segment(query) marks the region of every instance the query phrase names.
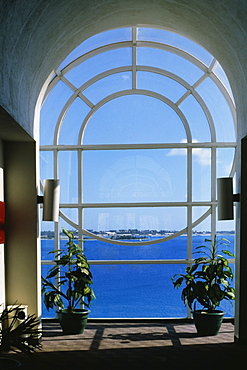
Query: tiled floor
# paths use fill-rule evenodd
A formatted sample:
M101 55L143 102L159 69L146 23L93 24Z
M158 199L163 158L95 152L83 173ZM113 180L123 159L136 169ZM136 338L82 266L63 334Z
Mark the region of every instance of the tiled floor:
M98 369L104 370L113 369L138 369L149 368L153 370L160 369L203 369L218 370L219 366L224 370L243 369L247 368L247 348L234 344L234 327L232 323L228 322L223 323L220 332L217 336L198 337L193 323L165 323L105 322L89 322L83 334L70 336L62 334L59 324L55 323L44 323L43 332L42 350L29 359L20 356L22 361L22 369L49 369L58 370L85 369L89 370ZM236 361L246 365L236 368Z

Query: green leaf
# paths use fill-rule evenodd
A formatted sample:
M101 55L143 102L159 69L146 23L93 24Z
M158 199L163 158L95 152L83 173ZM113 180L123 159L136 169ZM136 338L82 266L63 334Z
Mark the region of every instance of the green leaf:
M225 279L223 278L221 279L220 280L221 284L226 288L229 286L229 282Z
M70 262L70 257L67 255L65 255L61 257L60 260L57 261L58 264L61 265L65 266L66 265Z
M59 294L55 294L57 295L54 297L54 303L55 303L57 307L64 308L64 305L62 300Z
M196 265L197 264L201 264L207 262L207 258L205 257L200 257L196 259L195 260Z
M229 256L234 258L235 257L234 254L227 250L222 250L223 253Z
M187 272L190 272L188 273L193 274L194 271L196 271L199 265L199 264L196 263L193 265L189 268L188 268Z
M196 250L201 249L208 249L208 247L203 245L195 247ZM200 253L202 252L197 252Z
M63 233L70 239L73 239L74 237L74 236L73 232L70 232L68 231L64 228L62 228Z
M72 295L72 291L69 287L66 292L66 297L67 295L68 301L71 297Z
M213 284L210 288L208 293L211 300L215 306L218 306L220 302L224 297L225 296L225 292L221 290L218 284Z
M91 293L91 291L90 287L86 287L84 290L84 295L87 295Z
M59 271L59 267L55 266L55 267L48 271L48 274L46 278L49 279L57 275Z
M48 254L51 254L60 253L58 252L62 253L62 251L60 250L52 250L54 251L49 251Z
M177 280L173 281L173 284L175 288L179 288L181 285L183 281L183 277L179 277Z
M235 300L235 293L230 291L231 292L226 292L226 297L227 297L232 300Z

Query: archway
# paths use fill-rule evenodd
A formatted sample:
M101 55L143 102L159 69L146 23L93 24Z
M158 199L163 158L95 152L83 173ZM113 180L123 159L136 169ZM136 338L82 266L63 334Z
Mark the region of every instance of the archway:
M50 238L52 232L43 226L43 271L50 265L48 252L59 246L60 226L76 229L80 239L84 238L85 252L92 265L101 265L99 277L99 267L93 267L96 277L95 291L98 298L91 316L101 317L106 313L121 318L154 316L176 317L182 315L174 312L179 302L172 304L171 298L177 295L172 290L171 277L181 265L190 263L197 244L203 242L207 235L226 232L232 239L233 222L223 230L216 223L216 177L235 175L235 130L236 126L235 107L228 81L219 63L203 48L182 36L163 29L133 26L109 30L91 37L75 49L61 64L50 82L41 112L41 182L46 177L60 178L62 189L60 211L60 225L53 226L54 242ZM149 263L150 275L156 271L157 278L152 281L164 281L157 289L165 299L159 312L159 302L153 303L155 310L147 313L148 301L125 307L121 313L113 306L109 309L102 300L102 288L99 284L111 269L110 263L116 271L109 280L117 284L108 289L109 295L104 300L110 302L118 284L122 286L121 293L128 290L117 277L125 264L126 276L132 276L132 282L136 280L131 301L138 295L144 296L138 287L141 269L146 270ZM138 265L139 277L134 276L133 265ZM149 282L149 297L156 288ZM114 300L121 302L121 295ZM110 285L105 281L102 286ZM169 312L166 307L169 300Z

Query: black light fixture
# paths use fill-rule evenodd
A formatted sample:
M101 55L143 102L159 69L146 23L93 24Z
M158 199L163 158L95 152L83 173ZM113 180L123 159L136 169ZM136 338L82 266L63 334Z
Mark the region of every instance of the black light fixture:
M60 180L49 179L45 179L47 180L44 180L43 196L38 196L38 198L37 202L39 203L43 203L43 221L51 221L58 222L59 218L59 208L60 186Z
M240 194L233 194L233 178L231 177L226 177L222 178L218 178L217 181L217 194L218 216L218 220L231 220L234 218L233 205L234 202L239 202L240 200Z

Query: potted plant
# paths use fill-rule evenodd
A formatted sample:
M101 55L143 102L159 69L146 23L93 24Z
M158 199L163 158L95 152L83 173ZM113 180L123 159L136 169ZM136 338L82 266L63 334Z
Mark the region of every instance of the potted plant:
M87 322L91 300L96 297L91 287L92 281L92 276L89 265L81 247L74 241L74 233L63 228L63 232L68 238L67 246L66 250L60 250L49 252L51 253L55 253L54 266L49 270L46 278L42 277L42 293L44 297L44 302L47 309L56 307L58 309L57 316L61 325L64 334L82 334ZM79 308L82 306L87 308Z
M221 310L217 309L222 300L235 300L235 289L229 284L233 277L233 273L226 256L235 257L228 249L220 249L222 245L228 245L229 241L223 238L217 241L215 235L212 240L205 239L210 245L197 247L196 253L200 253L199 257L195 259L193 264L185 269L185 274L175 274L172 278L172 282L175 288L179 288L183 283L184 285L181 296L184 303L188 305L192 312L198 334L203 335L217 335L221 325L225 313ZM201 309L196 309L196 303L200 303Z
M30 354L36 352L36 350L41 348L40 339L41 335L41 331L39 327L40 322L35 315L27 315L26 318L21 305L14 305L5 309L0 315L0 351L1 355L0 360L0 369L6 369L15 368L21 366L20 362L5 355L2 358L2 354L7 354L11 350L17 352L21 352L29 355Z

